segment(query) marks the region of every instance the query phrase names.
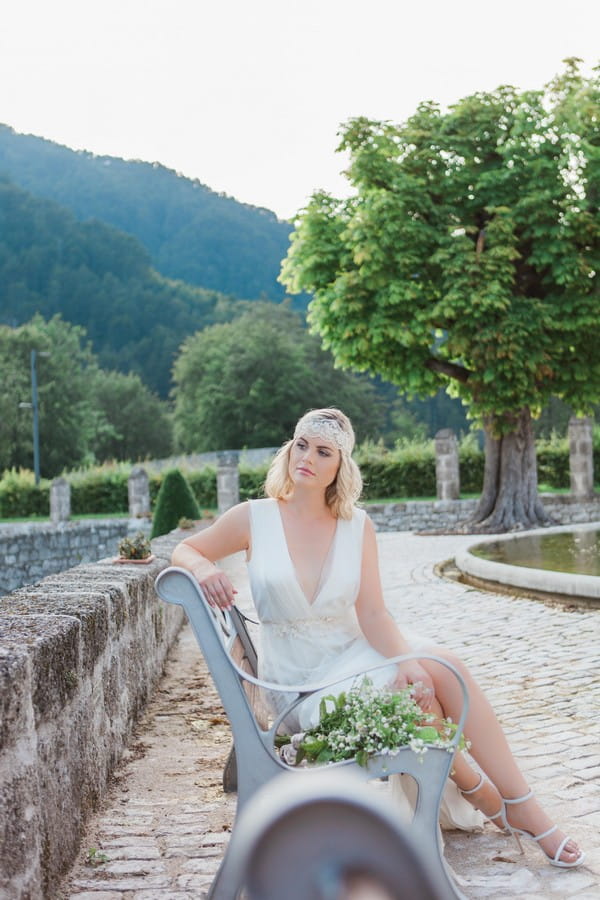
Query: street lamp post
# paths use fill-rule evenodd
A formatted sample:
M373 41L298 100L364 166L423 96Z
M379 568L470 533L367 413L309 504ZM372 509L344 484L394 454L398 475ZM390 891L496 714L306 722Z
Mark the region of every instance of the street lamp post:
M33 348L30 355L31 373L31 381L33 424L33 455L35 484L38 485L40 481L40 464L39 441L39 422L38 397L36 360L37 356L37 351Z
M50 356L49 352L40 351L39 353L33 348L30 353L31 381L31 403L19 402L19 408L31 407L33 416L33 455L35 484L39 486L40 478L40 461L39 438L39 411L36 362L37 364L37 356Z

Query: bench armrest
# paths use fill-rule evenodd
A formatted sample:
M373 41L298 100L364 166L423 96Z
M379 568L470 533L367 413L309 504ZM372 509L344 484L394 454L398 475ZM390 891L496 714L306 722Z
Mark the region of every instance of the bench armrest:
M426 659L434 661L445 667L457 680L462 693L462 708L456 731L451 743L457 747L461 739L468 710L469 699L466 685L462 676L452 664L438 656L421 652L401 655L386 659L382 662L368 668L346 674L332 681L299 685L285 685L278 683L265 681L244 671L231 659L231 663L240 678L263 690L280 694L292 694L296 695L283 712L278 715L269 731L275 734L282 721L301 703L314 694L333 689L339 684L344 683L353 678L366 677L371 673L411 659Z

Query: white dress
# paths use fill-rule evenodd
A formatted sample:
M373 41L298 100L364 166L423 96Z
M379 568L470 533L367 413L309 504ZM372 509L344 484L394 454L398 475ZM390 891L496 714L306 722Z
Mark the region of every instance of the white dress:
M360 581L365 511L356 507L352 520L338 519L334 536L314 599L311 603L300 586L288 548L278 501L274 499L250 500L251 553L248 568L251 592L260 623L259 678L282 685L325 684L340 679L340 683L323 691L323 695L345 691L356 679L357 675L375 665L385 663L386 659L368 643L360 628L355 609ZM470 830L481 826L482 818L451 784L449 791L451 808L448 812L449 824ZM286 719L286 727L302 731L318 722L319 695L315 695L297 707L295 720ZM393 666L385 666L368 674L372 682L380 688L389 684L395 673ZM413 652L432 650L431 641L402 628ZM283 701L286 705L292 698L288 695Z

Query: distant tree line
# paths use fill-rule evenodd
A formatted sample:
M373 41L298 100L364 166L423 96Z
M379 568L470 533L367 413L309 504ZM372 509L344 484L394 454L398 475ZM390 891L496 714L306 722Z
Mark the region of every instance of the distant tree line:
M206 418L207 395L219 395L221 409L239 407L234 415L215 417L195 447L185 435L188 425L176 428L177 448L191 448L256 445L259 433L285 436L287 426L302 410L302 395L307 405L320 405L326 396L344 406L356 384L366 416L359 429L366 435L382 435L390 442L399 434L430 432L451 415L458 431L469 428L459 403L445 398L430 403L444 406L443 410L427 418L407 401L399 398L397 388L334 369L331 355L320 350L319 341L306 333L303 312L282 311L276 304L244 301L163 278L151 267L147 251L133 238L99 221L79 223L69 211L28 193L0 177L0 216L4 226L0 232L0 323L15 329L40 316L37 327L59 315L67 322L83 328L99 370L136 375L149 391L167 401L172 385L172 370L182 342L197 340L211 358L220 351L211 342L226 339L230 352L214 386L208 371L195 386L186 377L186 389L203 398L197 414ZM97 461L127 451L127 458L145 457L149 451L147 442L128 446L100 443L101 428L90 452ZM298 396L299 405L290 406L283 420L277 421L273 392L277 371L288 383L278 391ZM250 399L239 386L249 382L242 362L254 357L256 373L269 367L270 377L258 376ZM190 400L182 400L183 388L175 386L177 421L185 414L189 418ZM279 369L271 362L277 346L287 348L279 354ZM293 360L303 358L299 383ZM259 409L269 410L269 422L266 426ZM27 453L8 454L11 460L29 457ZM349 406L361 420L358 401ZM30 376L23 356L23 379ZM234 326L213 331L210 325ZM197 424L189 432L199 434ZM233 324L242 315L242 324Z
M208 194L214 210L244 210L249 236L243 241L233 226L231 256L217 267L236 269L235 241L242 247L240 261L253 245L255 272L263 271L263 256L272 253L263 235L257 244L261 221L277 222L270 212L241 206L159 166L149 166L73 153L49 142L20 136L0 126L0 173L7 159L35 189L48 196L60 187L65 204L69 194L69 173L76 177L72 200L84 204L74 212L29 193L0 174L0 385L0 470L32 466L32 423L29 361L32 348L50 355L38 357L42 475L53 476L69 468L116 459L133 461L167 456L172 452L276 445L289 435L294 420L309 407L331 404L342 406L352 416L360 440L383 440L388 447L400 438L431 437L443 426L464 433L470 428L461 402L441 392L427 400L409 399L389 382L334 368L333 357L306 328L304 308L244 299L165 278L153 265L159 244L149 246L151 235L164 234L163 250L186 217L199 215L193 196ZM148 230L146 247L135 237L97 219L82 222L86 196L100 197L115 209L128 208ZM541 433L564 429L571 409L552 397L536 426ZM197 234L186 247L190 261L203 252ZM207 213L206 233L213 229Z
M173 453L278 445L290 436L295 420L307 409L324 403L342 406L352 417L359 441L384 442L391 447L399 440L431 437L433 433L405 399L390 392L390 386L334 368L330 354L305 329L301 315L285 307L258 302L232 322L210 326L190 336L182 346L174 367L175 384L169 401L162 400L135 374L101 369L82 328L63 321L58 315L46 322L40 315L16 329L0 326L0 471L33 467L30 355L32 349L38 350L39 420L42 476L51 478L66 470L114 460L135 461L168 457ZM437 402L445 405L445 422L451 424L455 411L443 394ZM466 431L456 419L456 432Z
M281 259L285 256L291 227L268 210L240 203L233 198L216 193L197 180L188 179L161 165L78 152L39 137L19 134L0 124L0 171L26 190L66 207L80 220L101 220L135 237L145 248L155 268L165 276L243 299L264 298L279 302L284 296L284 289L277 281Z
M218 293L164 278L151 267L149 255L137 240L100 221L78 222L70 212L53 203L33 196L0 176L0 323L15 327L24 323L38 312L47 320L58 314L73 324L84 326L102 367L137 373L148 386L164 398L169 394L171 366L178 347L185 337L206 325L229 320L239 311L241 301Z

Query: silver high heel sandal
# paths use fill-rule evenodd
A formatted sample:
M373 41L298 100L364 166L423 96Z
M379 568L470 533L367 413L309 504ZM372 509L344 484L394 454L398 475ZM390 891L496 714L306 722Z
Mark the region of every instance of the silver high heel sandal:
M501 806L497 813L489 815L482 810L480 806L475 803L471 798L475 793L481 789L485 782L491 783L487 777L483 773L479 773L479 781L472 789L466 790L459 789L460 793L477 809L488 819L494 823L500 830L506 830L506 821L504 803L501 798ZM497 823L492 820L499 819L503 825L497 825Z
M533 791L529 790L527 794L519 798L509 799L503 798L503 806L502 816L505 827L515 838L521 852L524 853L520 838L522 836L537 843L551 865L562 868L572 868L580 866L585 861L585 853L581 850L579 856L572 862L565 862L560 859L566 845L570 839L568 836L560 843L553 857L546 853L543 847L539 846L539 842L553 833L558 830L558 826L554 825L543 833L535 835L525 830L511 826L507 819L507 812L506 807L510 805L520 804L529 800L534 796Z

